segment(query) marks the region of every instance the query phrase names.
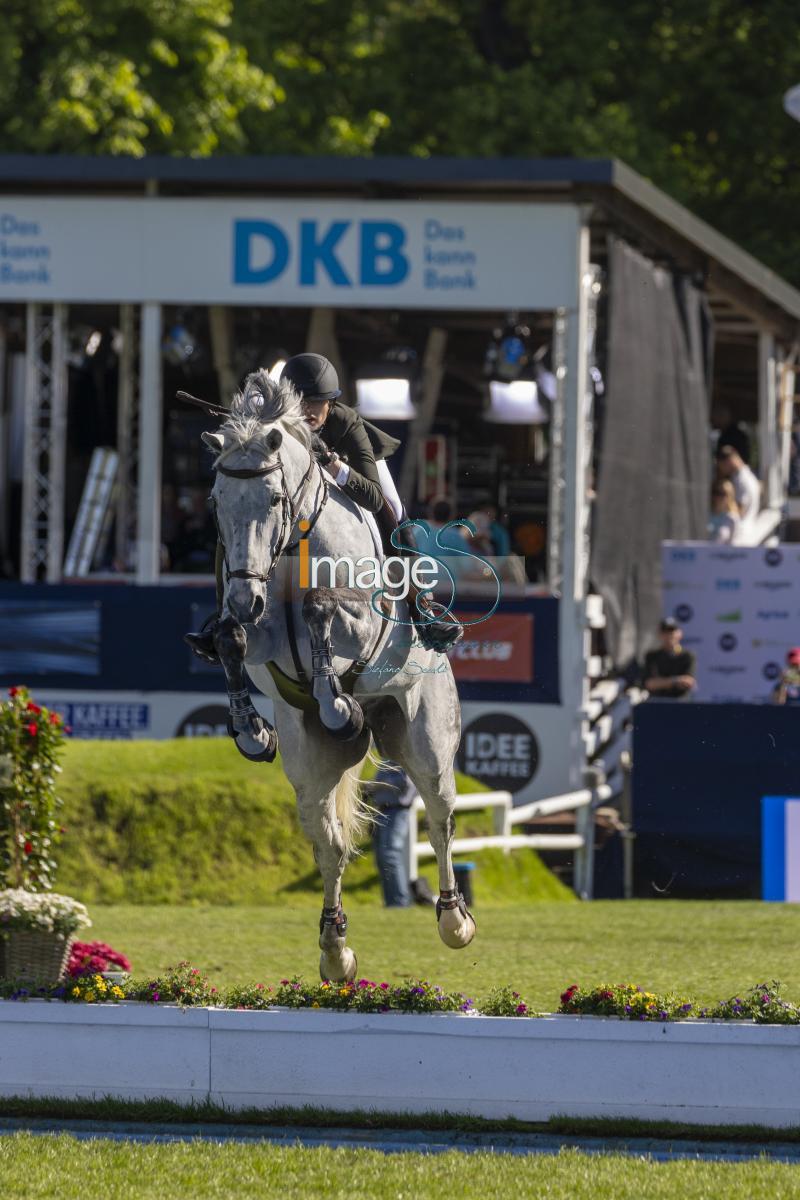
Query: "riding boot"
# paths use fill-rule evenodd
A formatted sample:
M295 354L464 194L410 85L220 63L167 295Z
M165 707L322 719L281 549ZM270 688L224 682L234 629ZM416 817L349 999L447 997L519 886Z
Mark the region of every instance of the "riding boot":
M425 649L443 652L447 651L463 637L463 628L454 617L447 612L446 608L422 594L409 577L408 605L415 632ZM386 556L406 556L417 548L411 527L400 528L396 515L385 499L383 506L375 515L381 535ZM395 533L394 542L391 536Z
M219 666L220 661L214 642L214 632L216 623L221 616L224 592L224 552L222 544L218 542L215 559L215 574L217 610L204 621L200 631L186 633L183 638L194 654L202 660Z

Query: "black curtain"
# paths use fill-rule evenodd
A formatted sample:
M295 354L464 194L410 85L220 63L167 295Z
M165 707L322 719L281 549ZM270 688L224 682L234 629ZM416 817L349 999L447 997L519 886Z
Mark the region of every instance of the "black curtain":
M608 650L620 668L641 655L655 643L655 631L661 612L661 542L666 539L705 540L710 499L709 413L713 339L710 312L704 292L687 276L657 266L619 238L609 239L609 317L607 387L597 479L591 577L605 600Z

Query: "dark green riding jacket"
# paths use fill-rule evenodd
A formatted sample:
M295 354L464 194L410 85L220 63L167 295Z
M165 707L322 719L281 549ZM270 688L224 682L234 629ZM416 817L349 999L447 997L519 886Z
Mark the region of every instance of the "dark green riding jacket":
M401 443L364 419L353 409L338 401L332 405L324 426L319 431L319 435L329 448L348 464L350 469L348 478L341 489L360 506L376 514L383 506L383 497L380 486L376 462L391 455Z

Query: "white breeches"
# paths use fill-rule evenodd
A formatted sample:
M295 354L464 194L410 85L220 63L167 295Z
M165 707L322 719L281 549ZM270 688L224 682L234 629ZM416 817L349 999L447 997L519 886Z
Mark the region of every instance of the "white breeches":
M391 475L385 460L381 459L377 463L378 474L383 494L399 522L402 518L403 506Z

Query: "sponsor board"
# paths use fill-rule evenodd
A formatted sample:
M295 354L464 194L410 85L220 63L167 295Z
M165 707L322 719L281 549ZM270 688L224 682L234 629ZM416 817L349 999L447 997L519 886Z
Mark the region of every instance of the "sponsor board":
M547 309L575 304L579 211L576 205L432 201L291 199L35 197L5 196L0 207L0 297L4 300L194 303L365 307Z
M84 692L77 690L43 689L36 701L61 713L76 739L106 740L163 739L176 737L225 736L227 732L227 698L223 692L217 698L213 693L121 692ZM268 720L273 721L272 701L253 690L253 700L258 712Z
M478 613L463 613L464 622L478 621L475 625L466 624L464 637L448 655L456 680L530 683L534 682L534 619L531 614L511 613L496 613L482 622Z
M663 611L679 620L685 628L684 645L695 654L698 687L692 698L699 701L761 703L771 702L774 686L784 666L787 650L800 643L800 558L792 547L721 547L691 542L688 546L665 543L662 558L664 596Z

